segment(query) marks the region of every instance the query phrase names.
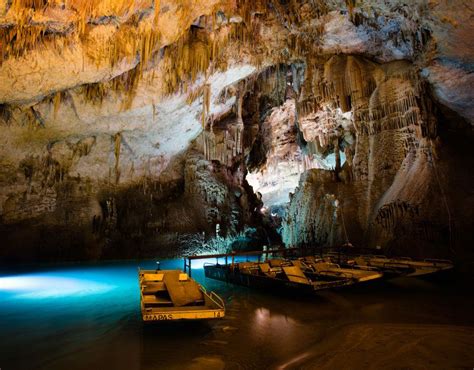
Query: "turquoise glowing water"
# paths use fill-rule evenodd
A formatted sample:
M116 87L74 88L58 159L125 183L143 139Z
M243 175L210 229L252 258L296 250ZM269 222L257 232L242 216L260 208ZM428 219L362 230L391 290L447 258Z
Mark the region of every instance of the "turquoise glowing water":
M141 324L136 268L155 268L155 261L130 261L118 263L89 264L0 272L0 366L1 370L18 369L171 369L194 368L249 368L260 369L276 367L310 358L324 341L330 341L338 329L363 324L443 325L447 327L473 327L473 297L468 291L452 285L441 285L420 281L403 280L378 287L323 293L315 300L303 301L289 297L276 297L204 278L202 269L193 269L193 277L225 298L228 316L223 320L206 323L170 323L148 326ZM182 260L161 261L161 269L182 268Z

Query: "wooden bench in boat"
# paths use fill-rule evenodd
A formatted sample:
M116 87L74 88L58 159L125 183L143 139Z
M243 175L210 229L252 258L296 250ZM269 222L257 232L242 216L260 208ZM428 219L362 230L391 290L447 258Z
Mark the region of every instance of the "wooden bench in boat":
M347 268L342 268L337 264L323 260L319 260L312 257L307 257L305 260L306 263L314 269L314 271L321 275L336 276L344 278L353 279L357 280L359 282L363 282L378 279L384 275L381 272L372 270L367 270Z
M288 279L289 280L293 282L305 284L311 284L310 280L308 279L299 266L293 265L295 266L283 266L282 268L285 274Z
M173 306L173 302L165 297L160 297L156 295L144 295L143 298L143 303L147 306Z

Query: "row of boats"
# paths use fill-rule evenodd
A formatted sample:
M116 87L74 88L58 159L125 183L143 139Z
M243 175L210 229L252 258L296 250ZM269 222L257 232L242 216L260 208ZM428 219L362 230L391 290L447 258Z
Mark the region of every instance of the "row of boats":
M370 283L398 277L415 277L431 275L451 270L453 266L452 262L447 260L413 260L409 258L391 258L379 255L363 255L351 256L338 253L329 253L295 258L268 258L264 261L255 261L235 262L233 257L231 263L204 264L205 277L251 288L259 288L278 292L287 292L297 295L313 295L320 291ZM185 272L178 270L139 270L139 276L142 317L144 321L178 320L185 319L211 319L225 317L225 306L223 300L213 292L208 292Z

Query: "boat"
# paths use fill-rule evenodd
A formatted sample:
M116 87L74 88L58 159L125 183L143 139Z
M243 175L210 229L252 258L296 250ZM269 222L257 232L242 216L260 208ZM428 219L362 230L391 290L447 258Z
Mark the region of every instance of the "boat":
M176 320L193 320L216 319L225 317L225 307L224 302L218 295L213 292L207 292L205 288L194 280L187 274L180 270L145 270L139 269L138 271L140 290L140 296L142 319L146 322L153 321Z
M363 283L383 278L383 272L376 268L369 266L359 266L355 267L348 265L342 267L338 264L324 259L312 256L306 256L308 257L303 257L293 263L298 263L303 267L306 274L313 274L331 276L336 277L340 276L349 277L355 280L359 283Z
M276 290L281 292L285 291L294 294L311 295L321 290L339 288L356 284L361 280L355 274L319 273L318 271L310 270L301 260L294 260L278 259L268 259L264 262L244 262L228 264L212 264L208 263L204 264L205 277L222 281L253 288ZM377 277L381 277L381 273L376 273Z
M289 260L285 249L270 250L200 256L185 257L184 266L191 271L191 262L196 259L203 258L216 258L216 264L204 263L204 275L208 278L254 288L271 289L281 291L285 290L292 293L313 294L318 291L355 285L365 284L402 276L415 277L435 275L439 272L453 270L453 263L448 260L413 260L409 258L401 257L396 258L378 255L358 254L352 254L330 251L318 254L305 255L303 249L297 249L303 257L298 258L293 255ZM258 262L235 262L236 256L246 256L258 256ZM219 264L219 258L225 258L225 264ZM268 258L261 263L260 259L263 254ZM287 255L280 258L274 256L279 254ZM232 263L227 263L230 257Z
M404 276L409 277L421 277L429 275L433 275L452 270L454 267L453 262L449 260L439 259L414 260L409 257L389 257L382 255L355 255L351 256L334 253L325 255L323 259L330 262L337 263L344 267L349 267L355 269L374 269L378 270L384 274L385 278L392 278Z

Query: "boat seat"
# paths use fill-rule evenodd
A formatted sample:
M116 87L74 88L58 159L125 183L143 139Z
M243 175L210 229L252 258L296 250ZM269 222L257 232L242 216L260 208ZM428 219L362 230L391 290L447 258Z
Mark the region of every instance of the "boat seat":
M162 273L156 273L152 274L148 273L145 273L141 275L141 277L142 281L147 282L162 282L164 277L164 274Z
M185 306L204 299L204 295L199 286L194 280L189 279L185 281L180 281L180 275L184 275L181 271L175 270L177 271L169 271L165 274L164 279L169 295L174 305L177 307Z
M310 283L308 279L301 270L298 266L284 266L282 268L286 276L289 280L293 282L306 284L310 284Z
M259 266L253 266L248 269L248 270L250 274L258 275L259 273Z
M152 283L148 283L142 284L142 292L145 296L146 295L154 294L161 291L166 291L166 287L164 283L163 282L159 283L155 282L150 282Z
M255 267L255 263L253 262L241 262L237 264L239 265L238 266L240 270L248 269L254 267Z
M304 261L300 260L293 260L292 262L293 266L299 267L302 271L309 269L310 269L310 265L309 267Z
M153 306L168 307L173 306L173 302L168 298L164 297L160 297L155 295L147 295L143 296L143 302L145 306Z
M377 271L364 270L352 269L340 269L341 271L342 272L347 274L348 275L352 274L352 277L357 279L360 283L361 282L377 279L382 277L381 273Z
M285 261L282 259L270 259L272 260L268 260L268 264L269 263L271 267L278 267L282 266L282 263L283 265Z
M279 268L271 268L269 264L267 263L263 263L259 264L259 271L265 275L273 278L276 277L277 274L282 272L282 269L278 267Z
M259 263L259 268L262 273L268 273L270 269L270 265L267 263L261 263L260 265Z
M188 281L189 279L188 275L186 273L183 273L179 274L179 281L181 282Z
M324 261L320 258L316 258L313 256L308 256L303 258L303 262L314 269L315 269L315 264L320 263Z
M322 272L324 271L326 272L331 271L335 271L341 268L337 265L333 263L327 262L315 262L313 263L312 264L313 268L318 272Z
M356 257L355 259L354 257L354 262L356 265L363 266L367 266L369 265L367 259L366 259L362 257Z
M259 270L259 266L255 264L252 265L242 269L240 269L243 274L254 274L252 275L258 274Z

